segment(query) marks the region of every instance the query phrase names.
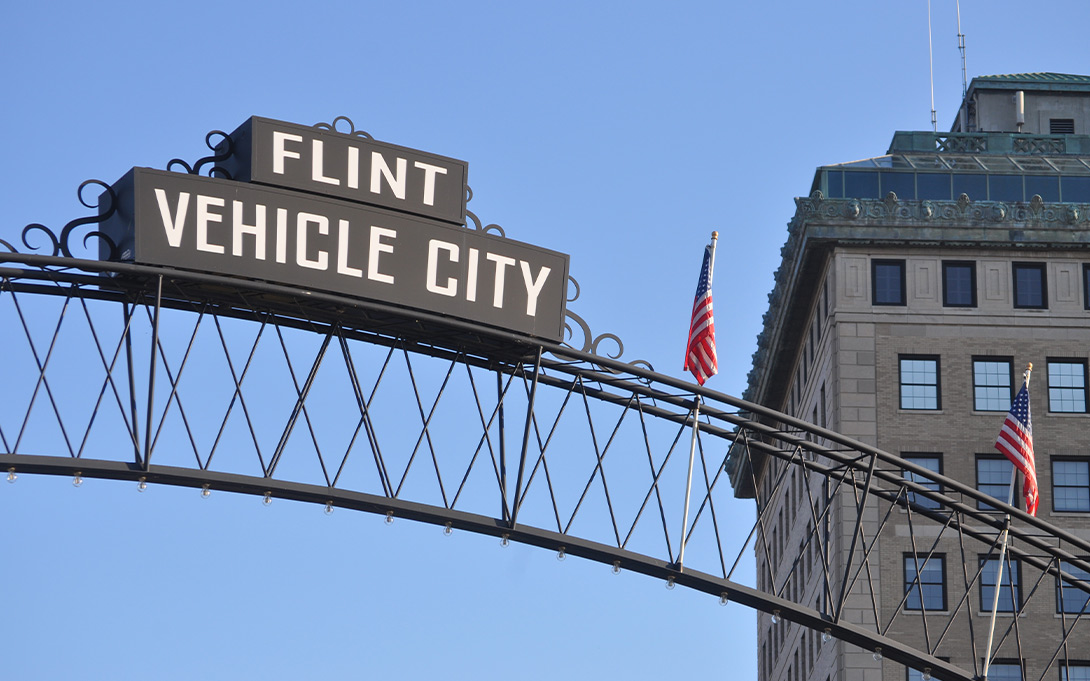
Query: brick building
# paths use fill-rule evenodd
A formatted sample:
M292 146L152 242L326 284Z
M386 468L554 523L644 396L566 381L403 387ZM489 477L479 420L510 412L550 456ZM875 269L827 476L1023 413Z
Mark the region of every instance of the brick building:
M1090 538L1090 221L1090 77L1046 73L974 78L950 133L896 132L885 156L817 168L809 196L798 200L745 397L872 445L1006 501L1012 466L992 446L1029 362L1034 366L1030 388L1041 499L1038 516L1084 539ZM966 669L981 668L984 650L970 644L988 625L998 561L986 558L986 546L966 547L953 537L910 526L904 512L895 517L868 558L869 579L858 582L846 600L846 618L861 623L901 610L888 634L925 650L939 635L925 629L923 613L953 612L935 653ZM998 629L1017 622L1017 631L1001 643L988 678L1090 681L1090 640L1084 626L1055 663L1057 619L1076 617L1086 604L1086 593L1061 588L1054 578L1041 588L1049 592L1023 608L1024 596L1041 575L1015 564L1001 582ZM785 583L786 573L802 563L801 578L789 585L794 601L821 608L830 591L821 580L809 513L800 513L802 489L821 480L799 481L793 472L783 494L770 495L777 463L745 460L731 469L736 496L772 499L760 545L773 551L756 551L758 587ZM861 649L761 614L757 620L760 681L918 679L922 674ZM842 492L826 498L831 510L825 559L833 571L845 559L854 529L855 501ZM864 528L875 532L886 507L875 504L865 512ZM928 561L921 561L920 537L939 537ZM964 578L984 563L976 583Z

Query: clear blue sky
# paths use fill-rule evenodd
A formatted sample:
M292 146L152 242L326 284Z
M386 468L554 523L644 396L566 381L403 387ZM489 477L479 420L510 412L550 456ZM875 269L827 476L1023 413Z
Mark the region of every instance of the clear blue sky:
M571 306L597 333L614 332L625 341L626 359L647 359L661 372L681 377L681 354L701 251L713 229L722 234L714 284L721 372L708 387L740 396L795 197L808 193L815 166L882 154L895 131L930 129L927 3L853 0L834 3L658 3L352 2L22 3L6 8L0 25L3 239L34 221L56 228L86 212L74 197L79 182L92 177L112 182L133 166L163 167L172 158L200 158L206 131L232 129L252 114L310 125L345 115L378 139L466 160L474 194L470 209L514 238L567 253L584 295ZM257 499L220 494L201 502L192 490L155 488L140 496L128 485L92 480L76 491L67 480L26 477L1 489L4 679L257 678L541 679L625 676L629 678L755 678L754 613L645 578L574 559L559 563L546 552L400 521L387 528L378 517L280 502L264 509ZM969 76L1042 71L1090 74L1085 1L963 1ZM962 92L954 1L933 0L934 91L940 129L948 129ZM751 523L752 505L740 501L731 511Z

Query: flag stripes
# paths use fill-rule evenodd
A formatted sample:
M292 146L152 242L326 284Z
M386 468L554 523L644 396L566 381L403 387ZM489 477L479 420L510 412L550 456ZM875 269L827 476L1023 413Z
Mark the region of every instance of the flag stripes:
M1028 387L1025 381L1014 401L1001 429L995 444L996 449L1003 453L1022 474L1024 478L1023 494L1026 504L1026 511L1031 515L1036 515L1039 498L1039 491L1036 477Z
M714 242L706 246L693 307L685 359L684 369L691 371L698 384L703 385L708 378L717 373L718 369L715 341L715 333L711 285L711 271L714 249Z

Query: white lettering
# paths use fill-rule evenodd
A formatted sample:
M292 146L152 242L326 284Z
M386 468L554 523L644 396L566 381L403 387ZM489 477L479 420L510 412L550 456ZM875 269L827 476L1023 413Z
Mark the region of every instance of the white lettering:
M276 213L276 263L286 264L287 236L287 221L288 211L284 208L277 208Z
M384 158L379 151L372 152L371 180L370 191L375 194L381 194L381 178L385 178L396 198L404 200L405 196L406 174L407 160L402 158L396 158L397 176L392 173Z
M220 223L223 219L223 215L209 211L209 206L222 207L226 204L223 198L205 196L197 194L197 207L197 250L221 254L225 252L224 246L210 243L208 239L208 229L209 223Z
M302 136L277 131L273 131L273 172L276 174L284 174L284 160L287 158L300 159L300 152L290 151L286 150L285 143L289 141L294 142L303 142Z
M160 211L169 246L175 248L180 247L189 200L189 193L180 191L178 205L176 214L172 217L170 213L167 198L164 190L156 187L154 191Z
M329 228L329 222L328 217L309 213L301 212L297 215L296 260L299 266L320 270L326 270L328 265L328 253L322 250L318 250L316 259L310 260L307 255L308 224L317 224L319 234L328 236Z
M524 261L520 261L524 281L526 285L528 298L526 315L531 316L536 316L536 312L537 300L545 282L552 269L544 265L540 270L538 276L535 281L532 275L529 262Z
M448 276L445 286L439 286L437 280L437 259L439 250L447 251L449 262L459 262L459 247L455 244L432 239L429 243L427 266L427 275L426 288L430 292L452 297L457 294L457 279Z
M419 161L415 161L414 166L425 171L425 179L423 191L423 204L430 206L434 205L435 176L438 174L445 175L448 171L444 168Z
M348 147L348 153L347 176L347 186L351 189L359 189L359 149L355 147Z
M348 220L340 219L338 222L338 238L337 273L340 274L362 278L363 274L362 270L348 265L349 239L349 233L350 225Z
M393 245L381 242L383 238L396 239L396 230L384 228L372 225L370 235L369 245L367 279L389 284L394 284L394 277L391 275L379 273L379 254L384 253L393 253Z
M243 220L243 202L235 199L232 203L233 213L233 223L232 256L243 256L243 236L250 233L254 238L255 257L259 260L265 260L266 238L266 206L257 203L255 207L255 225L246 225Z
M478 249L470 248L468 258L468 270L466 286L466 300L472 302L476 302L477 282L479 253Z
M486 253L486 259L495 262L497 266L496 269L493 306L496 308L502 308L503 303L505 271L506 267L512 266L516 263L515 259L492 253Z
M341 180L324 176L324 146L321 140L316 139L312 141L312 178L314 181L339 186Z

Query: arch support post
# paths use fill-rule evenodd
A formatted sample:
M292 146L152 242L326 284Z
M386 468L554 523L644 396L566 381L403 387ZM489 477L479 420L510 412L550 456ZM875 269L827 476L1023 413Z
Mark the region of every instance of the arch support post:
M163 275L159 274L157 281L155 307L153 315L152 332L149 363L149 373L147 403L145 420L146 424L144 444L143 465L145 471L149 470L152 445L153 412L159 335L159 323L162 297Z

